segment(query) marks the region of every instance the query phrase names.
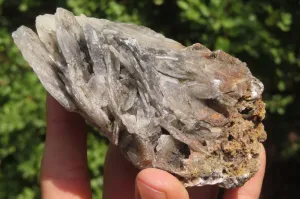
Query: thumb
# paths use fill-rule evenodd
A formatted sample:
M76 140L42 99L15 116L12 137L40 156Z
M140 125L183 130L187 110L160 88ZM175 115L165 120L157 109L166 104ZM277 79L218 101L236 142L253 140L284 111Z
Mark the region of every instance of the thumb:
M175 199L189 199L188 194L186 190L180 182L175 177L168 173L164 171L157 169L150 168L148 169L143 170L137 175L136 182L136 199L166 199L170 198Z

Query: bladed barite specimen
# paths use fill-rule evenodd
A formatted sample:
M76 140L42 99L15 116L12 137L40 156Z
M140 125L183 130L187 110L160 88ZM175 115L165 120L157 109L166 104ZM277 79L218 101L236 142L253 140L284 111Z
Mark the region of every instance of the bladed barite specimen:
M113 22L106 20L74 15L68 11L59 8L55 14L38 16L36 20L37 35L30 29L23 26L13 33L14 40L25 58L31 66L48 92L69 111L78 112L91 123L98 127L103 134L113 143L119 146L125 157L140 169L151 167L160 168L173 174L187 186L198 186L210 184L217 184L222 187L229 188L243 185L258 169L260 162L258 157L261 150L260 143L267 138L261 121L264 117L265 111L261 97L263 90L263 84L251 74L246 64L222 51L212 52L200 43L186 47L175 41L164 37L148 28L131 24Z

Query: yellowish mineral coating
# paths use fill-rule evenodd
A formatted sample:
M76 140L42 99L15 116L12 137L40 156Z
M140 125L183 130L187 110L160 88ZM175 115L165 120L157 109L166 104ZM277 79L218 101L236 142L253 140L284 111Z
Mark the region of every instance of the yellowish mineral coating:
M263 100L259 99L253 102L239 102L230 112L231 116L229 116L230 119L225 131L223 141L216 140L214 146L215 151L206 156L202 159L191 157L190 161L194 161L190 166L190 180L185 180L182 182L189 184L189 182L197 179L197 176L212 176L214 172L220 168L220 164L224 166L222 172L227 175L232 177L239 176L242 178L245 176L252 177L257 171L260 164L258 156L261 153L262 147L257 140L262 141L266 140L266 133L262 124L261 121L264 117L265 112ZM251 107L251 113L241 111L246 105L250 111ZM201 169L194 169L198 167Z

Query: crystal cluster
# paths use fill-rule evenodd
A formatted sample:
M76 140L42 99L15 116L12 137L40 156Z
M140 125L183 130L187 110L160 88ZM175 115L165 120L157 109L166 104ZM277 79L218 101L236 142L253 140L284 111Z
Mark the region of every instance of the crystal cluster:
M146 27L81 16L75 16L69 11L58 8L55 14L38 16L36 20L37 34L29 28L23 26L13 33L14 40L25 58L31 66L48 92L67 110L80 113L85 119L96 126L113 144L118 145L126 158L140 169L151 167L162 169L173 174L186 186L198 186L210 184L217 184L222 187L229 188L243 185L259 168L260 143L267 139L262 122L265 113L264 104L262 100L263 84L252 75L246 64L222 51L211 51L201 44L196 44L186 47L153 31Z

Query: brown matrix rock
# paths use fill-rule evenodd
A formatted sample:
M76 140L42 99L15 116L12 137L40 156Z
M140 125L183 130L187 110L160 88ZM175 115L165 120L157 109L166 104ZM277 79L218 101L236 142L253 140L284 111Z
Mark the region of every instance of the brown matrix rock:
M65 9L58 9L55 15L43 15L36 18L36 26L38 35L28 28L23 26L13 33L14 41L49 93L68 110L79 113L98 128L113 143L119 146L125 157L140 169L154 167L170 172L183 182L185 186L198 186L210 184L217 184L222 187L229 188L243 185L259 168L260 143L267 139L262 122L265 113L264 104L262 100L263 84L252 75L246 64L222 51L212 52L200 43L187 47L145 27L82 16L75 16Z

